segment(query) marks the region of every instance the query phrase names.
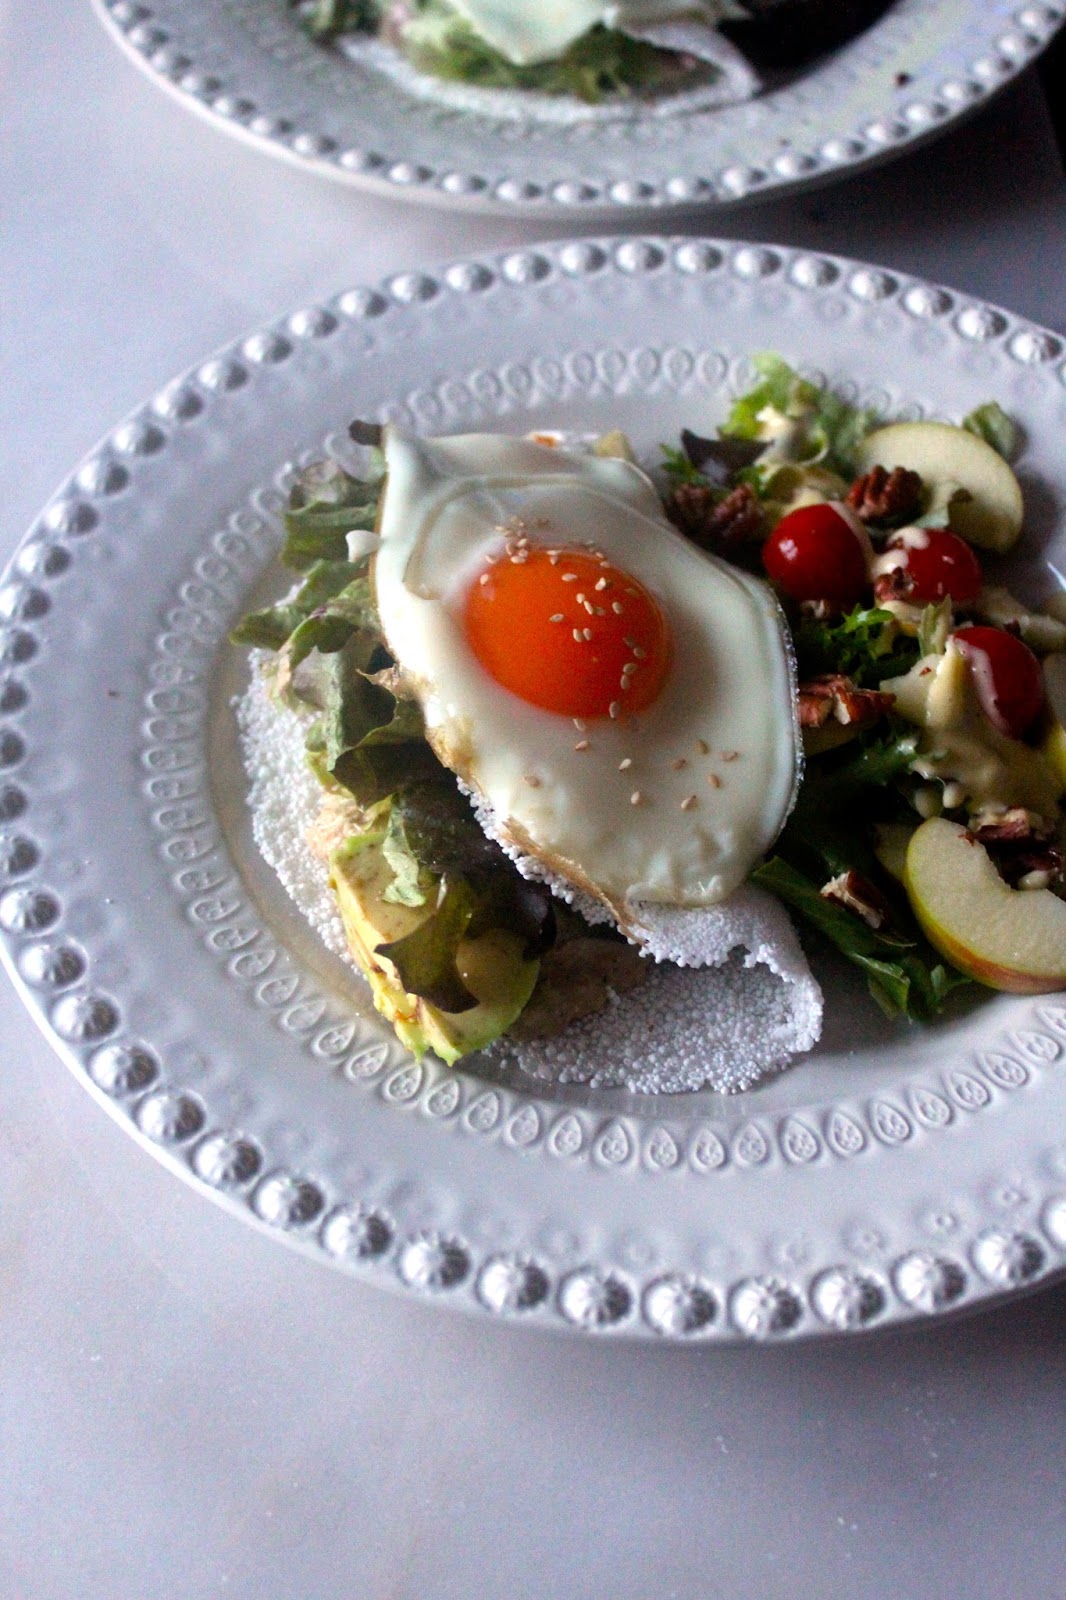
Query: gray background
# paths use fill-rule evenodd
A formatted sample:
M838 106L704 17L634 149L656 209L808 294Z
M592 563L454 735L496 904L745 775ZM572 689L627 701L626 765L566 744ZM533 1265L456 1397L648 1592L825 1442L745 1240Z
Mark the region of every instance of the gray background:
M1061 1600L1066 1591L1066 1288L941 1328L820 1346L703 1352L572 1340L468 1321L364 1288L290 1253L215 1209L153 1163L103 1115L52 1056L4 983L0 1006L0 1600L311 1599L328 1596L426 1600L752 1596L764 1600L891 1595L906 1600ZM122 413L215 346L297 306L390 271L532 237L516 225L375 202L272 162L187 115L123 61L80 0L0 6L2 226L6 275L0 441L0 550L5 557L55 483ZM1066 331L1066 193L1040 90L1031 75L970 126L896 166L806 198L711 218L710 230L844 252L947 282Z

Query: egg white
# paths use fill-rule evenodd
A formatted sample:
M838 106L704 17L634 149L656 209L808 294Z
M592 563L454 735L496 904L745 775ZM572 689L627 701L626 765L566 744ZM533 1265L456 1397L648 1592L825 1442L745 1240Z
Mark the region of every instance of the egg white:
M793 801L801 759L791 655L780 611L767 585L698 550L667 523L656 489L639 469L625 461L578 455L516 437L475 434L423 442L390 427L383 441L388 469L373 578L385 640L422 703L428 737L442 760L491 808L506 839L560 877L606 904L624 927L631 907L641 902L697 907L720 902L739 886L779 833ZM463 630L463 603L488 554L499 554L517 517L532 543L565 548L591 544L655 595L671 624L675 659L663 690L645 713L617 721L587 718L585 725L530 705L498 684L473 655Z

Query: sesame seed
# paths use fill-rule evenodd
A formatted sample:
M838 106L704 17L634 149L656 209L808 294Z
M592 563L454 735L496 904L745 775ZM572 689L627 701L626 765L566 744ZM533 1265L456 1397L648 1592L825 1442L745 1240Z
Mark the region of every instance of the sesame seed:
M488 552L485 558L488 563L495 564L499 559L499 552Z
M625 771L632 767L633 763L632 758L626 757L619 763L618 770L621 771Z
M524 774L524 780L529 786L534 788L539 787L541 783L541 779L537 776L533 774Z
M612 609L615 614L619 615L623 614L623 605L617 600L612 602Z
M582 630L575 627L572 631L574 642L584 642L584 634Z
M690 794L681 802L680 809L687 812L695 808L698 802L695 794Z
M635 651L637 647L636 642L631 636L625 635L623 641L627 648Z
M577 581L578 575L574 573L565 573L561 575L561 581L568 583Z
M590 748L590 741L587 739L582 739L573 745L574 751L583 752Z
M604 577L602 577L597 580L595 587L596 591L603 591L607 589L611 586L610 580Z
M730 762L738 758L739 752L735 750L725 750L721 752L721 759L726 762Z
M564 621L564 613L555 613L548 620L553 623L560 623Z
M720 789L722 781L718 775L714 773L710 773L707 778L707 781L710 787L714 789Z
M572 719L574 727L580 732L586 732L586 723L581 719L576 717Z
M582 604L589 615L595 614L595 609L592 603L586 599L582 598Z
M687 764L685 757L678 757L671 762L672 771L681 771Z
M586 604L586 598L583 592L577 592L575 597L578 604Z
M633 645L633 653L637 660L640 661L646 659L647 651L638 645Z
M490 580L490 573L482 573L479 578L479 584L484 585L488 584Z
M582 630L584 641L591 641L593 636L591 629L586 627Z
M550 563L554 566L557 565L561 557L561 553L559 550L549 549L547 552Z
M627 586L624 592L632 596L638 596L639 592L637 589L631 586Z
M610 719L617 719L620 713L621 708L619 702L613 700L609 705L608 711Z
M595 606L591 608L593 614L597 616L602 617L606 615L605 609L600 606Z
M643 802L643 796L640 790L632 791L630 798L630 804L633 806L640 806Z
M706 741L702 739L696 739L696 745L697 751L702 755L706 756L709 752L710 748Z

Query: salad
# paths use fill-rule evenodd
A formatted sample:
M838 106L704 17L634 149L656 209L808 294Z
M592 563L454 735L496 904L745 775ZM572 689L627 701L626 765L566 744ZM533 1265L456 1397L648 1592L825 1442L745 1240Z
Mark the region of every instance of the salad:
M712 918L761 888L863 972L872 998L887 1014L928 1021L967 984L1034 993L1066 985L1061 795L1066 787L1066 623L1020 604L990 570L1021 534L1023 512L1010 419L992 402L956 424L886 422L803 379L776 355L755 358L758 380L712 437L685 430L648 478L619 432L583 442L543 433L521 442L483 434L425 444L363 422L351 427L367 461L360 477L329 461L302 472L290 496L282 560L300 579L285 600L244 617L232 638L255 649L265 694L298 731L321 796L308 839L339 907L351 956L404 1044L452 1060L500 1039L552 1038L649 981L648 952L692 967L676 917ZM613 496L610 523L630 519L646 541L656 516L686 590L711 575L714 599L704 606L717 674L755 672L717 684L725 717L742 710L750 737L695 723L660 749L647 708L677 676L678 655L704 662L702 635L661 633L669 569L651 578L598 537L553 543L553 518ZM518 462L531 487L530 511L487 527L492 546L480 572L440 534L442 510L497 471L513 486ZM454 714L464 688L430 652L439 615L453 614L462 599L465 637L496 698L474 704L489 750L475 763L472 717ZM537 834L556 783L536 744L545 715L568 726L567 761L595 773L588 804L566 803L549 850ZM611 665L614 617L625 658L600 707L585 659ZM520 633L542 600L554 644L550 656ZM650 933L642 901L678 904L668 938ZM680 892L675 862L690 862L694 838L706 855ZM521 701L534 705L532 733L516 734ZM503 618L505 646L495 660L491 620ZM565 715L576 692L593 695L581 715ZM699 694L683 683L678 695L703 715ZM445 557L455 564L459 589L447 589ZM581 602L580 625L556 606ZM616 788L624 828L608 813Z
M1062 873L1066 624L1022 604L984 567L1013 548L1024 526L1021 490L1008 462L1018 443L1012 422L993 401L953 426L939 421L888 424L810 384L772 354L755 360L762 381L734 407L715 440L683 434L680 447L666 451L670 516L706 548L764 570L786 606L798 659L800 719L807 762L799 797L772 855L753 874L866 974L871 993L885 1011L924 1020L938 1013L949 993L970 980L1009 991L1038 992L1066 984L1066 914Z
M758 83L744 59L766 68L794 66L843 42L885 9L886 0L611 0L567 0L543 7L505 0L291 0L311 36L323 41L364 37L383 41L416 69L438 79L490 89L519 90L570 96L587 103L697 88L721 78L732 79L737 97L754 92Z

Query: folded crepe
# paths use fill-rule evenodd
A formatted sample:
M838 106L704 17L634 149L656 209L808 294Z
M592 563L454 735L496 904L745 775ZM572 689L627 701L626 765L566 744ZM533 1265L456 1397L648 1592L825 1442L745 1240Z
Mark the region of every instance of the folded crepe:
M788 1065L793 1055L810 1049L820 1035L822 992L810 972L785 910L775 898L748 884L718 905L696 910L645 904L634 908L634 933L654 969L640 986L613 997L603 1010L572 1023L552 1038L502 1038L489 1053L533 1080L622 1088L641 1094L698 1090L739 1091ZM250 686L237 706L253 834L257 847L297 907L331 951L353 964L325 867L308 842L324 793L306 763L303 721L272 698L264 674L254 670ZM605 909L564 882L550 880L552 889L593 921L607 920ZM543 868L500 839L525 876L545 877ZM484 805L474 805L486 833L500 838L500 831Z

